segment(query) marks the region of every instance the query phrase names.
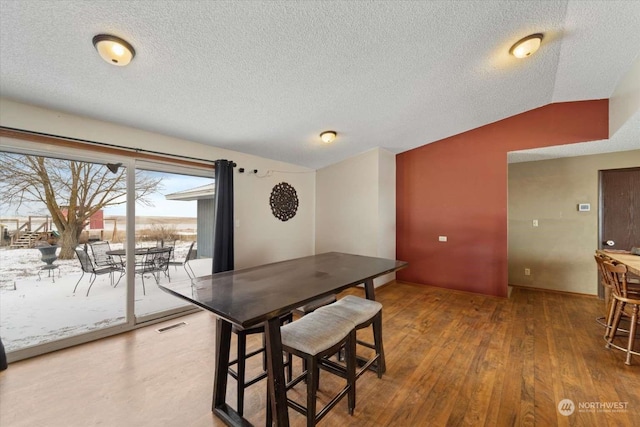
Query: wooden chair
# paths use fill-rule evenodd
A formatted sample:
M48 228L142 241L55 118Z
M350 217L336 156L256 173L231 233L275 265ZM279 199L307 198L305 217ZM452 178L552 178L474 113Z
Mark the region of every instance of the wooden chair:
M613 283L611 283L610 278L604 268L604 262L609 262L615 265L619 264L602 254L595 254L594 257L597 264L598 271L602 279L602 284L604 288L604 295L606 311L605 310L606 316L600 316L595 320L606 328L604 338L607 342L613 317L614 316L617 304L617 300L613 298ZM640 286L629 279L629 273L626 274L628 294L635 297L640 297ZM618 332L629 333L629 330L622 327L618 326ZM621 315L626 316L625 311Z
M346 318L334 316L329 313L323 313L316 311L282 327L281 331L283 350L303 359L306 367L301 374L286 385L287 391L306 379L306 407L287 397L287 405L307 417L307 427L315 426L346 394L348 398L348 413L353 416L356 403L356 393L355 324ZM317 394L320 368L347 380L346 384L321 410L317 412ZM329 365L326 358L340 350L344 345L346 349L346 367ZM270 405L267 405L267 425L271 425L271 416Z
M595 319L597 322L605 326L605 332L604 339L608 340L609 331L610 331L609 327L612 323L612 320L614 315L617 302L612 296L613 290L612 291L613 285L609 282L607 273L604 269L604 263L611 260L600 254L595 254L594 258L596 262L598 271L602 280L601 282L604 288L605 312L606 316L601 316Z
M358 344L374 350L374 356L368 359L357 356L362 365L358 371L356 377L359 378L367 369L372 368L376 371L378 378L381 378L386 369L382 335L382 304L375 301L351 295L348 295L334 303L317 309L316 312L321 313L328 313L334 316L342 317L351 320L355 325L355 329L358 330L373 326L373 332L374 342L373 344L359 340L355 341Z
M634 350L634 344L637 326L639 320L640 298L631 295L628 291L626 276L627 272L627 267L622 264L615 265L607 261L603 262L603 269L606 275L606 280L611 284L613 297L616 302L615 314L612 321L608 326L607 348L613 347L627 353L625 364L631 365L631 355L640 355L640 352ZM618 329L623 313L629 317L630 324L626 349L613 342L619 330Z

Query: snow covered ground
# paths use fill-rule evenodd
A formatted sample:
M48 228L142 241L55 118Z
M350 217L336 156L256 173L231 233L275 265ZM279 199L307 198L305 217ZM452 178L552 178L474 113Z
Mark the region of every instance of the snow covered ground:
M47 271L42 271L40 281L37 272L44 263L40 260L41 254L37 249L9 249L4 247L0 249L0 336L7 352L78 334L123 322L125 315L126 281L124 276L117 287L111 288L108 275L97 276L88 296L86 294L90 281L88 273L83 276L74 295L73 290L82 273L77 259L54 261L60 267L52 271L56 277L49 277ZM180 306L182 301L161 291L150 274L145 280L146 296L142 292L142 282L140 276L136 276L135 312L138 316ZM211 259L200 259L190 262L197 276L211 273ZM169 269L172 282L189 278L181 264ZM185 258L190 242L177 242L175 260L180 262ZM161 277L161 283L168 281L167 277ZM115 250L118 245L111 245Z

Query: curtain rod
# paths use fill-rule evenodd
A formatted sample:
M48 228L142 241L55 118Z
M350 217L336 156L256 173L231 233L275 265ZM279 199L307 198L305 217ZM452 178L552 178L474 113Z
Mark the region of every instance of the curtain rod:
M33 136L70 142L92 145L135 153L149 154L169 159L173 158L202 163L213 166L215 161L180 155L163 153L161 152L143 149L126 147L113 144L77 138L68 137L23 129L0 126L0 136L17 137L17 135L11 135L12 132L20 134L24 136Z

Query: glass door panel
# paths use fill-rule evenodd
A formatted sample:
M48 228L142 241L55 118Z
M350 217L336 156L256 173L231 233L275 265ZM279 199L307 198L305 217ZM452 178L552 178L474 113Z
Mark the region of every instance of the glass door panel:
M141 203L137 197L135 221L136 259L134 271L135 277L135 314L137 321L145 321L181 309L192 309L191 305L160 290L157 284L189 279L191 275L205 275L211 272L213 192L213 178L191 175L173 168L172 172L160 171L161 167L145 166L136 168L136 187L143 188L150 183L157 182L154 191L147 193L145 203ZM191 260L185 265L188 254Z
M126 208L126 171L115 164L14 153L0 151L0 192L0 336L7 352L16 351L126 323L126 287L122 269L110 264L103 255L98 261L92 247L122 248L125 217L112 217L107 212L117 207Z

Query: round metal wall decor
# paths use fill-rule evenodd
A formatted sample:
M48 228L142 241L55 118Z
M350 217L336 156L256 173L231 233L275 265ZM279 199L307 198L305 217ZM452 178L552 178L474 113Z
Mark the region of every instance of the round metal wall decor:
M299 203L296 191L291 185L285 182L278 183L280 184L275 185L271 193L270 200L270 205L274 216L282 221L286 221L294 217L296 214Z

